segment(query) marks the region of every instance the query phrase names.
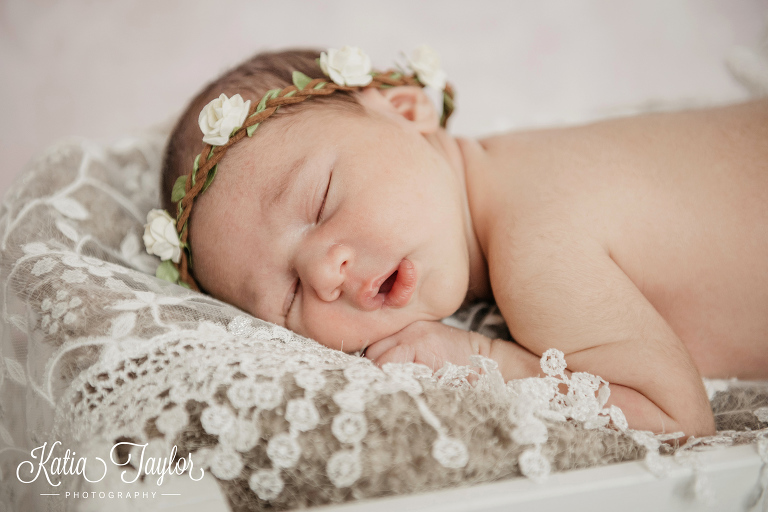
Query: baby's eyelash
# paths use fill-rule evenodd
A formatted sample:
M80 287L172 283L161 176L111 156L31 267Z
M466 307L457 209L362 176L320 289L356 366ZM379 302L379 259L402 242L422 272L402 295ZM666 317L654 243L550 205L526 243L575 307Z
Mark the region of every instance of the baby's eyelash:
M322 219L322 214L323 214L328 195L330 188L331 181L332 177L332 172L331 172L326 190L317 216L316 222L319 223Z
M292 295L287 309L286 316L290 313L293 304L297 295L300 284L300 280L298 278L294 287Z

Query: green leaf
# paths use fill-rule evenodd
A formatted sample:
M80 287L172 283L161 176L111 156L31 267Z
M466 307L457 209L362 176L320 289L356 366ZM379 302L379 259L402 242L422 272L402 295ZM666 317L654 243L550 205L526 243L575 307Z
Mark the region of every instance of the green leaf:
M172 194L171 198L173 202L179 202L184 196L186 192L185 188L187 180L187 176L180 176L176 181L174 185L172 190Z
M321 82L319 83L312 88L314 89L320 89L326 85L328 83L326 82Z
M256 112L260 112L266 109L266 102L271 99L277 96L281 91L281 89L272 89L266 92L260 101L257 107Z
M212 146L208 156L206 160L208 160L213 156L214 152L214 147Z
M403 74L398 72L392 72L389 77L394 80L396 80L402 78Z
M202 154L198 154L195 159L193 166L193 172L197 172L197 171L199 167L199 162L201 155Z
M156 270L156 277L172 283L177 283L179 279L179 272L171 260L166 260L159 265Z
M177 284L185 288L190 289L191 289L190 285L185 282L181 281L180 280Z
M452 99L447 93L443 92L443 100L444 104L448 109L449 110L453 110L454 106L453 100Z
M286 94L284 97L290 97L295 95L297 91L295 90L293 90Z
M257 123L247 128L247 134L250 138L261 123Z
M206 178L206 180L201 191L201 194L205 192L206 190L211 184L217 172L218 164L217 164L213 166L213 167L209 172Z
M293 71L292 78L293 84L300 90L304 89L312 80L311 78L299 71Z

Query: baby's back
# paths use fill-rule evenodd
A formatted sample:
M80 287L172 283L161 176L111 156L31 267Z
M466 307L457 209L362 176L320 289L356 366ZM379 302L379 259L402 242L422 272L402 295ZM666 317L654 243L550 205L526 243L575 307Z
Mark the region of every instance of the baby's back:
M470 201L477 205L480 196L502 221L495 223L496 236L506 240L513 264L528 265L532 277L537 265L546 265L546 257L525 254L525 247L542 247L541 239L550 240L553 246L574 235L596 239L684 343L703 377L768 378L768 100L736 106L681 113L658 114L601 122L587 126L504 135L483 142L494 161L510 163L490 166L483 176L470 179Z

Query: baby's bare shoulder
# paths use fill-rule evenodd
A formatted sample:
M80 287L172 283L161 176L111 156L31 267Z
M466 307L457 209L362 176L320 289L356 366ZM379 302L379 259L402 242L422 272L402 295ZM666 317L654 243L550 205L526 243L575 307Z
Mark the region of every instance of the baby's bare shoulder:
M768 241L764 227L768 219L768 99L737 105L606 121L579 127L514 134L489 141L487 149L497 156L493 187L486 187L482 204L487 214L479 220L487 221L485 243L493 291L516 338L523 332L544 345L557 336L568 348L581 332L588 339L628 339L621 326L632 326L634 339L664 338L674 341L678 336L695 355L696 364L708 376L732 375L740 360L723 356L739 345L745 354L755 354L764 344L768 323L765 319ZM673 331L662 328L662 318ZM652 324L659 328L645 331Z

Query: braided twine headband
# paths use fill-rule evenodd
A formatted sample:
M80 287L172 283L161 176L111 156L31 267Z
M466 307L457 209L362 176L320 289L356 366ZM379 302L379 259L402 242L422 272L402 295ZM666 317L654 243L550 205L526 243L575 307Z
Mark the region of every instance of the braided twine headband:
M228 99L224 95L208 104L201 114L201 124L204 115L214 102L238 100L236 106L246 109L245 120L230 133L227 140L220 145L205 143L201 152L195 159L192 171L176 180L172 192L172 201L176 203L177 211L175 222L164 210L152 210L148 215L148 223L145 227L144 240L148 253L159 255L163 261L156 271L157 277L200 291L199 287L191 274L192 260L191 250L187 241L189 234L188 220L196 197L204 192L211 184L216 174L218 164L230 148L246 136L251 137L259 125L276 112L282 106L299 103L316 96L326 96L338 91L355 91L373 87L382 89L400 86L411 86L442 85L443 112L439 123L444 128L453 110L453 89L445 81L443 72L432 64L440 64L435 53L427 47L423 46L416 50L432 60L427 63L433 65L426 73L423 65L410 59L410 66L414 71L413 75L393 70L382 72L370 71L370 64L364 74L365 85L351 85L349 81L360 80L360 74L352 80L346 79L328 65L335 55L347 51L356 51L369 63L368 57L356 48L346 47L339 51L329 50L329 57L321 53L320 66L333 81L317 78L313 79L297 71L292 72L293 85L280 89L268 90L257 104L250 105L250 101L244 103L238 94ZM170 230L175 223L175 236Z

